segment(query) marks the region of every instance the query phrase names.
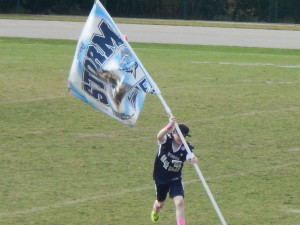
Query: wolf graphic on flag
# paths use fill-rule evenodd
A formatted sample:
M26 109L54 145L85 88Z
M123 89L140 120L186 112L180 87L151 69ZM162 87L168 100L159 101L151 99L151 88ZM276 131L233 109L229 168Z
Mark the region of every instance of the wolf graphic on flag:
M78 42L75 54L69 76L69 89L72 94L99 110L127 125L133 126L137 120L147 93L155 94L159 94L159 90L141 63L138 58L113 21L107 12L98 0L96 0L93 8L84 27Z

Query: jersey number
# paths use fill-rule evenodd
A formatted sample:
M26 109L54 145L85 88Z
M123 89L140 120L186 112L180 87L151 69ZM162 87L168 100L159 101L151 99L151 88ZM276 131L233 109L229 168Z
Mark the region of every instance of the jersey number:
M164 163L163 167L167 170L169 166L169 162L167 161L167 157L168 156L164 155L161 157L161 161Z
M169 162L167 160L167 156L165 155L163 155L160 160L162 161L164 165L163 166L166 170L174 172L178 172L181 168L182 164L182 161L174 160L172 160L172 162L174 165L174 167L170 166L169 168Z

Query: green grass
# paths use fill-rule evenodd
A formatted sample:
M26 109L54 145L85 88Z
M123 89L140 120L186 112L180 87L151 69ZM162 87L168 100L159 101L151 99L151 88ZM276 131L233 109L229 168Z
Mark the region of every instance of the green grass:
M259 23L239 22L217 21L190 20L161 19L156 19L144 18L146 19L138 18L120 18L116 17L118 18L113 18L116 23L139 24L165 25L180 26L190 26L213 27L238 28L261 29L286 30L300 30L300 24L276 23ZM23 14L0 14L0 19L13 19L38 20L61 21L85 22L88 16L78 16L56 15L45 15Z
M76 45L73 41L8 38L0 38L0 95L1 141L0 176L0 224L7 225L29 224L82 225L144 225L151 224L150 214L155 195L151 176L154 157L157 149L155 137L158 130L167 123L167 117L157 97L148 94L143 110L135 127L131 128L123 125L68 94L67 89L67 79ZM134 50L160 89L166 101L179 122L187 123L191 130L192 138L187 139L196 147L195 152L200 161L199 165L214 196L228 224L237 225L260 225L264 224L295 225L300 223L300 168L300 129L300 50L154 44L132 43ZM192 166L186 163L184 172L187 225L207 224L221 224ZM170 225L175 223L173 202L169 199L161 215L161 224Z

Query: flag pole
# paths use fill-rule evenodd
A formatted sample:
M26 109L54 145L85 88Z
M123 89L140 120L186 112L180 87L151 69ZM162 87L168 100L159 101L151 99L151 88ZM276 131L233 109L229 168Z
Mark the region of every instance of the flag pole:
M193 163L193 165L199 177L199 178L203 185L215 210L222 224L223 225L227 225L225 220L214 198L209 188L201 171L197 163ZM181 132L177 123L175 123L175 128L181 139L184 145L186 150L187 150L188 154L191 154L191 151L186 141ZM166 112L169 116L173 117L173 116L170 109L163 98L161 94L158 94L158 96L161 102L164 107Z

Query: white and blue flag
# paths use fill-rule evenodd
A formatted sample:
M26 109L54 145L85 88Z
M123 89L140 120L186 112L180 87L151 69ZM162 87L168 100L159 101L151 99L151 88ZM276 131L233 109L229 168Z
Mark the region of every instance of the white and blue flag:
M99 110L127 125L133 126L137 120L147 93L159 95L159 90L118 28L108 13L99 1L95 0L94 5L86 22L78 42L68 80L69 88L70 93Z

